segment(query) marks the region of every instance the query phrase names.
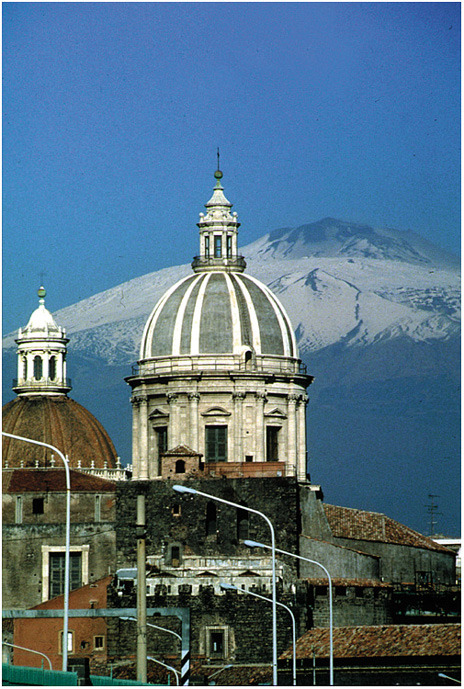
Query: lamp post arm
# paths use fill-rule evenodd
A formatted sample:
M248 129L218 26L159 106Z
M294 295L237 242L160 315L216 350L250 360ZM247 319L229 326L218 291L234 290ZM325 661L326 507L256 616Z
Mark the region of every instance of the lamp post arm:
M31 653L39 655L43 657L48 661L49 665L49 669L52 670L52 664L50 659L46 654L24 647L11 643L3 641L2 640L2 645L11 646L11 647L30 652Z
M293 650L293 684L296 685L296 622L295 617L293 611L289 607L282 603L277 600L275 604L287 610L291 617L292 621L292 628ZM272 603L272 599L266 597L251 591L244 589L240 589L233 585L229 585L223 588L229 588L233 589L241 593L247 594L265 601Z
M70 479L69 462L62 452L54 446L43 442L15 435L2 431L2 435L11 438L51 449L58 454L64 465L66 477L66 530L65 553L65 570L64 593L64 609L63 632L62 655L62 671L67 672L68 644L69 591L70 573Z
M171 634L175 636L181 641L182 641L182 637L180 635L173 631L157 625L150 623L147 622L147 626L152 627L157 629Z
M176 678L176 682L179 687L179 675L177 670L171 666L170 666L155 658L147 655L147 659L157 663L174 672Z
M195 495L200 495L209 499L249 512L256 514L264 518L268 525L271 532L272 568L272 606L273 628L273 660L272 664L273 670L273 683L276 687L278 683L277 668L277 624L276 601L276 578L275 555L276 550L275 545L275 532L272 523L268 517L263 513L250 507L238 504L201 491L184 486L174 484L173 489L180 493L185 493Z
M330 685L333 685L334 681L333 672L333 609L332 586L332 579L330 574L324 565L314 560L274 547L274 551L294 558L314 564L322 569L325 573L328 579L329 597L329 665ZM245 541L245 544L251 547L260 547L266 549L271 549L271 546L253 541Z

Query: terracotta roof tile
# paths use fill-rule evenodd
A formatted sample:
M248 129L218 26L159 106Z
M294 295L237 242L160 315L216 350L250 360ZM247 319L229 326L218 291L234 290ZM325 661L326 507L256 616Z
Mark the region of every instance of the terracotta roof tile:
M383 514L345 507L324 504L324 510L333 536L341 538L399 544L446 552L450 549L438 544L431 539L390 518Z
M10 493L41 492L53 491L62 492L66 490L66 478L64 469L15 469L11 471L4 470L3 475L7 474L11 474L7 487L4 491ZM111 492L116 490L116 484L98 477L71 470L70 473L70 482L71 492Z
M460 624L431 624L429 625L393 625L338 627L333 630L334 658L402 657L407 656L450 656L461 655L461 629ZM298 659L312 658L315 651L317 657L329 657L329 628L315 628L305 633L297 642L296 646ZM289 648L280 658L292 658L292 648Z

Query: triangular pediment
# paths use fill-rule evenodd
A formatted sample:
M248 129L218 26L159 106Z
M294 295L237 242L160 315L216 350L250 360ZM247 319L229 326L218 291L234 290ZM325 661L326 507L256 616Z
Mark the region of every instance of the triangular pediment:
M265 413L265 417L268 418L274 418L279 420L283 420L287 418L287 415L278 408L274 408L274 409Z
M156 420L162 418L168 418L169 414L165 411L161 410L157 408L150 413L149 418L151 420Z

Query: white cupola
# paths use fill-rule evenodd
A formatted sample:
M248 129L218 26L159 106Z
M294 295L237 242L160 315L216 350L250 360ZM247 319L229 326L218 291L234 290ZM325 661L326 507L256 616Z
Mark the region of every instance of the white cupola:
M228 201L224 194L224 190L221 184L223 173L218 169L214 174L217 181L211 198L205 205L207 213L200 213L200 219L197 225L200 230L200 255L194 258L192 266L195 273L222 269L235 272L243 272L246 266L244 258L238 255L237 244L238 229L240 225L238 221L236 212L231 213L232 204Z
M18 346L17 355L18 359L17 378L14 382L13 389L18 395L66 395L71 389L70 381L66 377L66 359L68 338L66 338L65 329L57 326L51 314L45 307L46 290L41 286L38 291L39 301L39 306L32 314L27 325L24 329L20 328L16 342Z

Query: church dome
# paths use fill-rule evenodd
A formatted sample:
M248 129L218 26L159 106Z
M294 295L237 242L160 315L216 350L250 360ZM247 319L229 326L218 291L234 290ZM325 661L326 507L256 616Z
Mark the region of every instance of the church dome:
M82 405L64 395L39 395L25 396L21 395L3 406L2 415L3 431L10 434L25 437L55 446L68 458L70 468L87 467L92 465L96 468L114 468L117 464L117 455L111 439L99 421ZM51 466L50 460L53 453L50 449L10 438L5 436L3 440L3 467L15 468L35 466L36 460L40 466ZM55 456L56 466L61 468L61 459Z
M236 212L231 212L232 205L225 196L221 182L222 172L218 169L215 174L216 182L211 199L205 204L206 214L201 212L198 224L200 232L200 254L191 262L194 274L181 280L166 292L156 305L146 324L142 339L140 354L141 361L158 360L163 357L201 357L205 355L221 357L227 356L260 358L265 357L283 357L296 360L298 356L296 344L289 318L279 301L266 286L254 278L244 274L246 262L238 252L237 239L239 223Z
M241 355L246 350L265 356L297 357L296 345L289 319L283 307L269 289L256 279L240 272L220 270L196 273L179 281L159 300L146 324L141 346L141 360L167 356L191 356L211 354Z

